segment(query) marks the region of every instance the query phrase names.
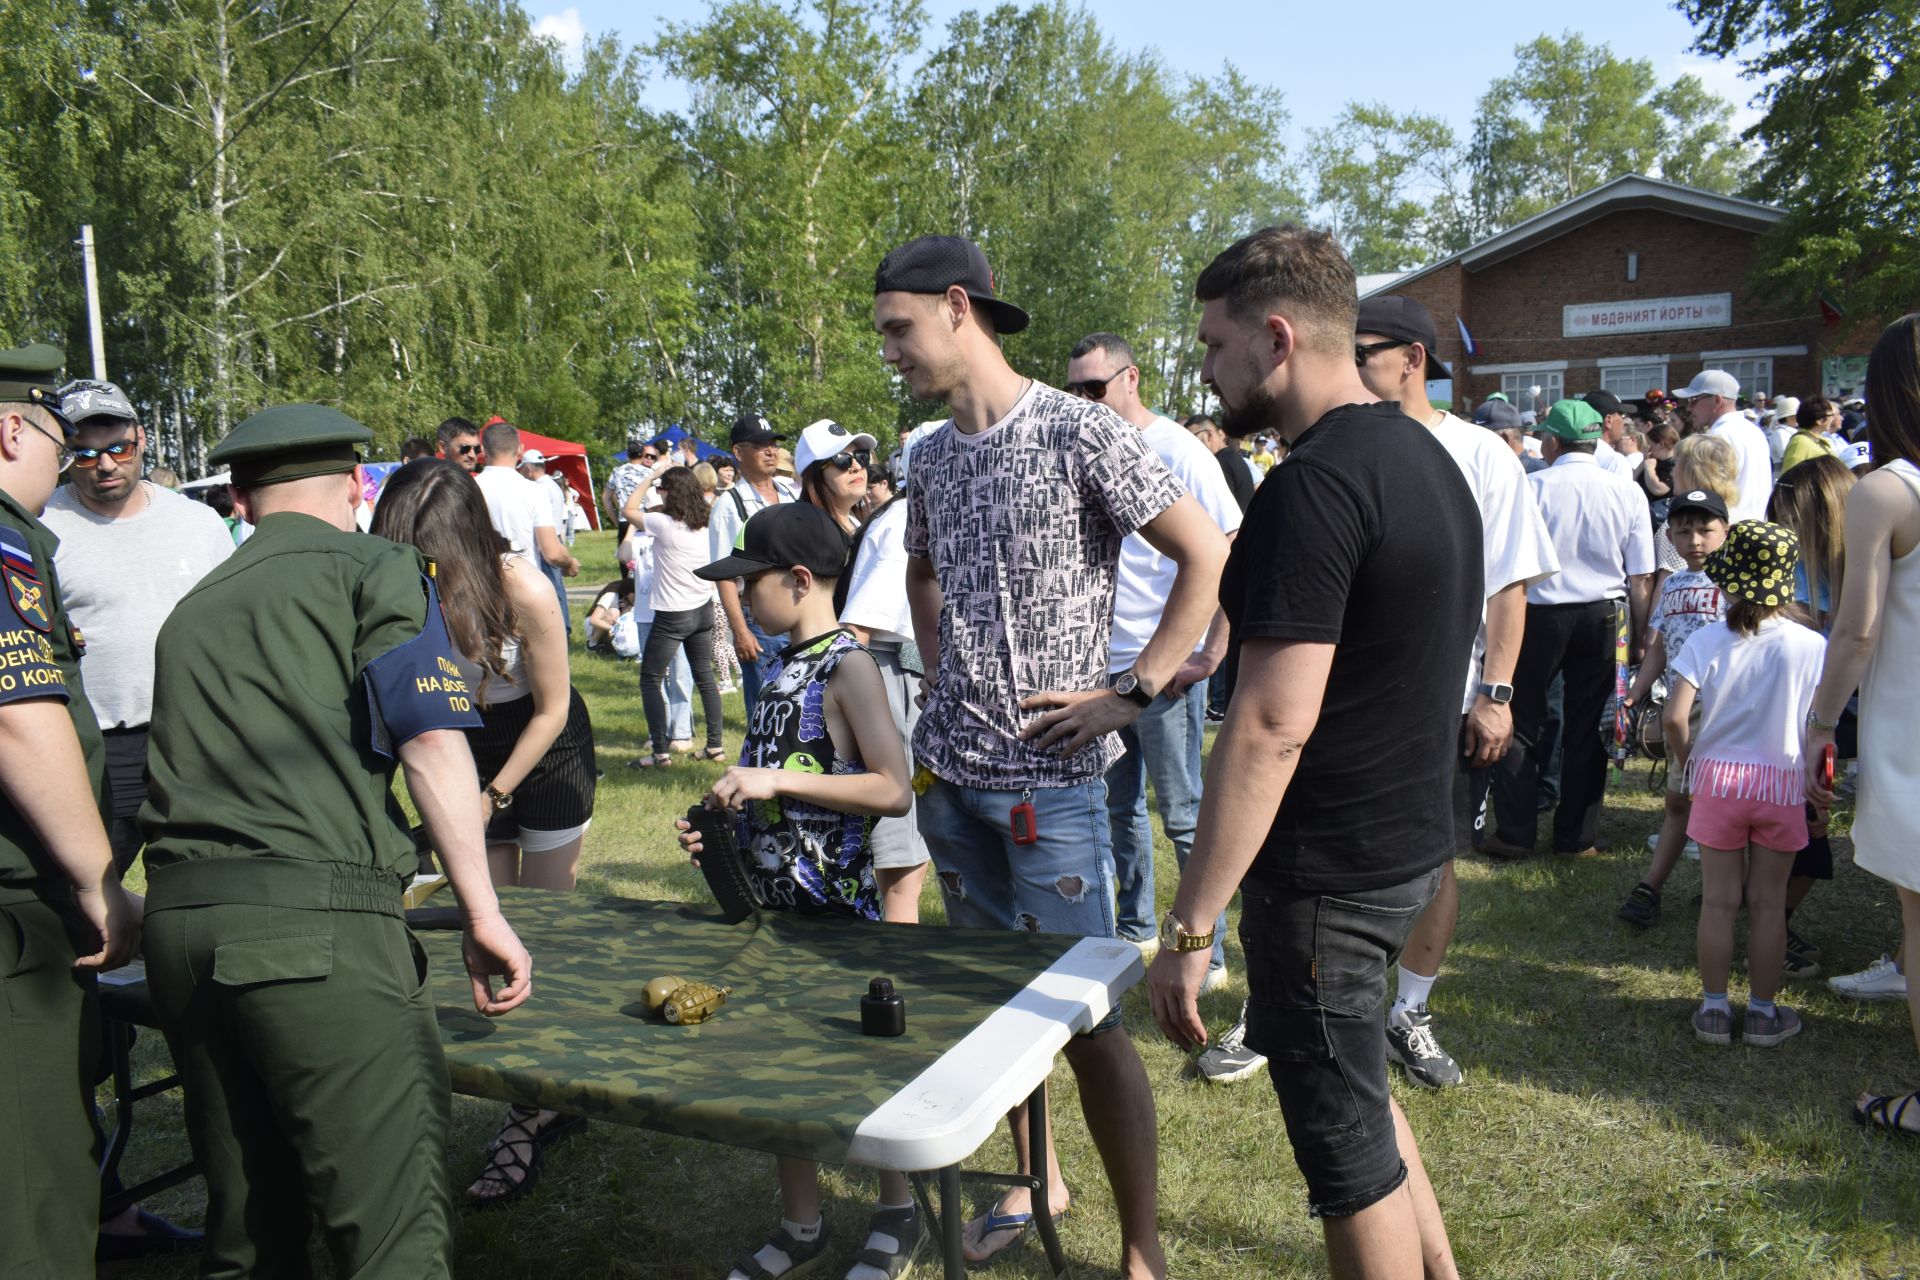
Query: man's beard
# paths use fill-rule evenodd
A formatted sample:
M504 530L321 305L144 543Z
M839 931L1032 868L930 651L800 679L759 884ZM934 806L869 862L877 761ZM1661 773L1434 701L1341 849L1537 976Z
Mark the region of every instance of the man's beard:
M1238 406L1229 406L1223 396L1221 400L1222 411L1217 423L1228 437L1238 440L1266 432L1280 435L1281 416L1278 404L1270 392L1262 385L1256 384L1246 394L1245 402Z

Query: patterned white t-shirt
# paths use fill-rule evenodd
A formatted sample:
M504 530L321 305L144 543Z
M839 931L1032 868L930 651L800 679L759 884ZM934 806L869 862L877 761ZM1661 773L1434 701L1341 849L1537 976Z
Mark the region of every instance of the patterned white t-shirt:
M1019 731L1044 711L1021 711L1019 701L1044 691L1085 691L1106 686L1116 571L1123 539L1180 499L1184 489L1131 425L1105 406L1078 399L1036 381L1002 420L976 435L961 434L950 421L928 433L915 447L905 543L909 556L931 560L944 598L938 670L912 743L916 762L953 784L993 790L1076 786L1100 777L1122 752L1116 735L1108 735L1068 756L1020 741Z
M1701 570L1683 569L1667 579L1648 619L1647 626L1661 634L1668 670L1672 670L1692 635L1703 627L1723 619L1727 611L1727 601L1721 589Z

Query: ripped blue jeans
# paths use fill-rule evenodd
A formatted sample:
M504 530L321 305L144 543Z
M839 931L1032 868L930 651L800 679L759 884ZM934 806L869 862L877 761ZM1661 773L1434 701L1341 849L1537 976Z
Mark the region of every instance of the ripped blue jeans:
M1115 937L1115 916L1109 858L1111 837L1105 781L1098 779L1077 786L1031 789L1037 842L1015 845L1009 811L1023 800L1021 791L992 791L954 785L937 778L916 803L917 824L928 846L950 924L957 927L1012 928L1076 936Z

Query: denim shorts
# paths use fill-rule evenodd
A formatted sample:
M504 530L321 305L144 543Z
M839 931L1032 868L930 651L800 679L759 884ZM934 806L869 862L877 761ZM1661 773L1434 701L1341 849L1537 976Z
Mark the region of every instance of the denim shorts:
M1111 834L1105 783L1100 779L1073 786L1006 792L964 787L937 778L916 798L915 815L932 860L949 923L955 927L1015 929L1087 937L1115 938L1116 928L1110 861ZM1024 845L1013 844L1010 810L1025 797L1031 797L1037 841ZM1119 1025L1118 1006L1089 1035Z
M1435 892L1442 871L1435 869L1388 888L1328 894L1269 886L1250 881L1243 885L1241 932L1249 987L1246 1044L1266 1056L1296 1162L1307 1184L1311 1214L1316 1217L1349 1217L1397 1190L1407 1177L1391 1115L1383 1010L1389 969L1396 961L1413 926Z

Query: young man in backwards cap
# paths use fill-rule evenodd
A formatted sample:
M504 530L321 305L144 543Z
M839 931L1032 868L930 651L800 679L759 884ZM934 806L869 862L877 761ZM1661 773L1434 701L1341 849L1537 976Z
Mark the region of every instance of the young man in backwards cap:
M188 1135L209 1189L205 1275L305 1275L311 1217L317 1214L340 1275L446 1277L451 1231L444 1158L450 1094L424 954L405 926L400 895L419 861L390 784L398 764L459 899L475 1008L494 1016L521 1004L530 989L530 958L500 913L486 867L477 776L462 728L478 722L459 676L427 563L414 549L354 531L361 490L356 451L372 439L366 427L327 407L287 404L250 416L210 453L209 463L232 468L235 502L257 532L187 596L162 628L157 646L148 801L141 814L152 918L146 954L153 1004L185 1086Z

